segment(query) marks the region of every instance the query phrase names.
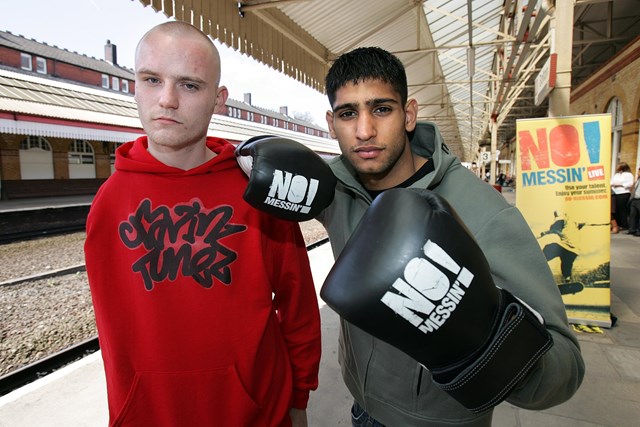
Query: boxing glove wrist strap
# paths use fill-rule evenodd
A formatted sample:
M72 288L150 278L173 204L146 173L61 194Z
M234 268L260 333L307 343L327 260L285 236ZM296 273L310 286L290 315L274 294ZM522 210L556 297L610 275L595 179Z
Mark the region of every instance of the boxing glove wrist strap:
M432 370L434 382L441 388L474 413L480 413L502 402L524 376L529 372L536 362L553 344L551 336L540 321L541 317L508 292L500 289L503 307L502 318L497 330L488 346L478 358L464 368L451 380L451 372L440 372Z

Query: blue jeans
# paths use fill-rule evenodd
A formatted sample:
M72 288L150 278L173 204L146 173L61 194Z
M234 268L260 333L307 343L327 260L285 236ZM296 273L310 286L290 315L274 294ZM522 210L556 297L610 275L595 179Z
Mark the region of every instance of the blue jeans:
M386 427L377 421L368 414L355 400L351 410L352 427L357 427Z

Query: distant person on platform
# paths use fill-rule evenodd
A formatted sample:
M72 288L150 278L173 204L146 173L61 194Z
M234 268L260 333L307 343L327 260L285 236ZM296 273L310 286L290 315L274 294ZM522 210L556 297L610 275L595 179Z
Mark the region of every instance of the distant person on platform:
M298 224L274 218L251 207L242 198L248 179L236 162L233 145L224 140L206 136L212 115L224 107L228 92L220 83L220 56L209 38L193 26L180 22L167 22L150 29L139 42L135 57L136 103L146 135L121 146L116 153L115 172L97 193L87 221L86 260L107 384L110 425L155 426L307 426L306 409L310 391L317 388L321 346L319 312L305 245Z
M628 221L629 210L627 205L634 182L634 177L628 164L624 162L620 162L616 168L616 172L612 177L610 183L612 191L612 195L613 199L612 204L613 217L612 224L612 233L617 234L620 229L625 229L629 228Z
M585 369L578 342L567 321L564 305L545 257L521 213L492 188L483 183L452 154L433 123L418 122L418 103L409 97L404 66L398 58L379 48L358 48L338 57L326 76L326 88L331 108L326 114L330 135L338 140L342 154L329 163L338 180L334 202L317 217L327 228L336 261L320 294L341 316L339 356L344 382L354 398L351 414L353 426L380 426L397 427L438 425L491 426L492 407L503 399L519 407L535 410L557 405L572 397L582 382ZM500 327L482 338L474 331L496 327L497 318L485 325L481 314L493 310L495 301L503 301L523 318L509 345L495 341ZM523 347L535 342L529 357L519 353ZM416 241L415 252L407 254L407 241ZM514 364L522 367L519 373L508 372ZM486 265L471 267L479 259L486 259Z
M640 168L638 168L636 180L632 191L630 194L630 198L628 203L629 213L629 229L626 234L631 234L635 236L640 236Z

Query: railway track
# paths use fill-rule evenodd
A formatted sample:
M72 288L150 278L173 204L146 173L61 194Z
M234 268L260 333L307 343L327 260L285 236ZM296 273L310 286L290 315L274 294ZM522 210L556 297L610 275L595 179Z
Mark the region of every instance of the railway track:
M29 383L34 381L100 349L97 336L95 336L23 367L0 377L0 396L4 395ZM69 267L57 269L43 273L4 281L0 283L0 288L43 279L65 275L85 270L85 264L81 264ZM306 246L307 252L329 242L329 238L324 238Z
M84 264L80 264L74 266L53 270L43 273L12 279L7 280L0 282L0 288L7 286L16 285L27 282L40 280L48 278L61 276L78 272L83 271L86 269Z
M22 230L3 232L0 236L0 244L6 244L29 239L53 236L62 234L78 232L85 230L85 224L78 224L66 225L58 227L45 229L36 229Z
M0 244L5 244L31 238L47 236L84 230L90 205L86 204L82 205L73 205L58 207L44 207L32 209L14 210L9 210L0 212Z

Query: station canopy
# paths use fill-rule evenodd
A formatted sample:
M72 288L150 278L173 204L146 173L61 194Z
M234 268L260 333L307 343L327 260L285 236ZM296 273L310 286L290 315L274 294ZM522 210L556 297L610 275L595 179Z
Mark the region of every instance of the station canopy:
M549 58L553 42L550 24L556 2L571 1L574 5L572 63L572 87L578 84L640 34L640 2L635 0L298 0L138 0L171 17L192 23L217 40L323 93L324 78L333 61L341 54L358 47L378 46L395 54L406 66L410 96L419 103L419 119L436 122L448 146L464 161L476 161L480 146L490 145L491 120L497 123L498 144L515 136L515 120L519 118L545 117L548 109L547 101L535 98L535 79Z

